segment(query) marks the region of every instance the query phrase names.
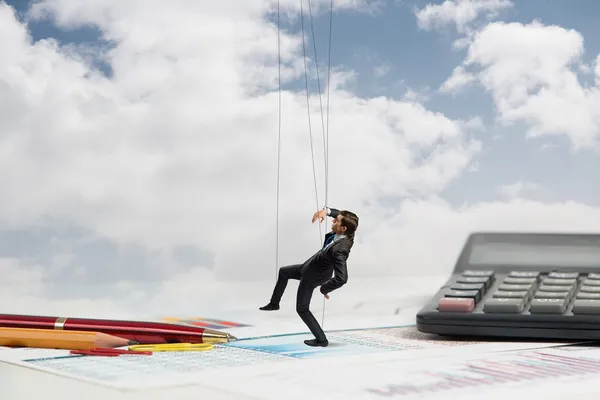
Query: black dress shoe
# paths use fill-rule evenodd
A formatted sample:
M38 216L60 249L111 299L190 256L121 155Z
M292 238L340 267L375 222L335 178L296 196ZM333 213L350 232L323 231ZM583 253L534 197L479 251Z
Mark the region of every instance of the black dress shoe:
M309 339L311 340L306 340L303 342L307 345L315 347L319 346L320 347L327 347L328 345L328 340L326 339L323 341L319 341L316 339Z
M279 304L271 303L271 302L266 305L262 307L259 307L260 310L270 311L275 310L279 310Z

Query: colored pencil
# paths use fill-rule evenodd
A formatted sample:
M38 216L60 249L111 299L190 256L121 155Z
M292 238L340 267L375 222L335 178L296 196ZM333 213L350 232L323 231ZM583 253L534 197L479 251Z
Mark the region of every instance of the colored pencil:
M0 346L13 347L25 347L76 350L87 350L100 347L107 348L112 348L138 344L139 342L99 332L83 332L77 331L19 328L0 328Z

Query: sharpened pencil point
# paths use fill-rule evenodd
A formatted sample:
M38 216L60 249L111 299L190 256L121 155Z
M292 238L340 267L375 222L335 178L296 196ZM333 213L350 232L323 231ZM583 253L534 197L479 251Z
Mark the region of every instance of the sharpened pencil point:
M137 345L141 344L139 342L134 340L130 340L128 343L128 345Z

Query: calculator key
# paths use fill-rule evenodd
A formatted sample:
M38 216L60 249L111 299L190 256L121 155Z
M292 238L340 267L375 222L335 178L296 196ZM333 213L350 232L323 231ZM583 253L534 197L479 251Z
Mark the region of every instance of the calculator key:
M525 291L495 291L493 295L494 298L519 298L523 299L527 298L529 292Z
M536 278L518 278L508 277L503 280L503 283L510 284L532 284L537 282Z
M599 279L600 281L600 273L589 273L587 276L587 278L592 279Z
M458 298L472 298L476 304L480 299L480 292L476 290L474 291L452 290L451 290L445 294L445 297Z
M567 279L577 279L579 275L579 273L575 272L551 272L548 274L548 278Z
M470 284L475 283L482 283L484 284L486 289L490 287L492 283L492 279L489 277L460 277L455 281L458 283L466 283Z
M444 312L471 312L474 308L475 303L473 299L469 298L443 298L439 300L438 310Z
M574 302L573 310L572 310L574 314L600 314L600 300L579 299Z
M470 284L462 283L456 283L451 285L450 289L455 290L469 290L469 291L473 290L477 290L483 292L485 288L485 284L481 283L474 283Z
M546 298L565 299L570 298L571 292L551 292L537 291L534 296L534 298Z
M600 286L600 280L593 279L587 278L586 278L583 283L583 285L596 286Z
M494 271L492 270L487 271L471 270L467 270L463 271L462 276L467 277L490 277L494 275Z
M577 299L591 299L589 300L596 299L600 299L600 293L599 293L580 292L576 295Z
M567 304L567 301L564 299L550 298L536 298L531 301L530 310L531 313L550 313L561 314L565 312Z
M537 279L540 273L541 272L533 271L511 271L508 276L510 277L519 278L535 278Z
M503 291L528 291L532 289L534 287L530 284L521 285L501 284L498 289L498 290Z
M493 298L485 301L483 311L487 313L518 313L522 312L525 303L523 299L519 298Z
M593 286L583 285L579 290L580 292L599 293L600 293L600 287L598 286Z
M538 289L539 291L550 292L562 292L566 291L571 292L574 287L575 286L568 286L552 285L548 285L542 284Z
M547 278L542 281L543 284L548 285L558 285L569 286L573 286L577 284L577 280L575 279L563 279L551 278Z

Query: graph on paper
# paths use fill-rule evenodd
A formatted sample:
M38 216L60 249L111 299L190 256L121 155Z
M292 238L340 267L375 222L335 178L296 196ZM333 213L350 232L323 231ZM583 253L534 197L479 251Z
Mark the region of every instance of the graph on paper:
M600 374L600 349L591 349L583 355L571 356L568 352L553 349L522 352L500 356L496 355L485 358L473 360L456 365L439 367L410 374L410 381L392 383L379 387L369 387L364 390L369 393L381 396L391 396L398 397L432 393L446 393L450 390L478 389L505 384L515 384L522 383L533 384L537 381L566 377Z

